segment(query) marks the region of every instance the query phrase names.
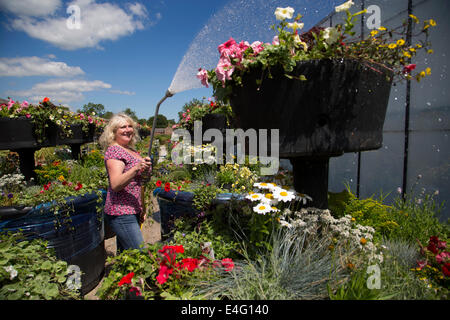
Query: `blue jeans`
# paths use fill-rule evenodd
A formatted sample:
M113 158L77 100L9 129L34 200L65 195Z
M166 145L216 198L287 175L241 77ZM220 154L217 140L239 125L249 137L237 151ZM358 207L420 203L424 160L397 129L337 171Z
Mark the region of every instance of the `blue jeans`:
M131 249L140 249L140 245L144 243L144 240L141 232L137 215L126 215L116 216L104 214L105 219L105 223L108 223L116 235L117 253L119 253L124 250Z

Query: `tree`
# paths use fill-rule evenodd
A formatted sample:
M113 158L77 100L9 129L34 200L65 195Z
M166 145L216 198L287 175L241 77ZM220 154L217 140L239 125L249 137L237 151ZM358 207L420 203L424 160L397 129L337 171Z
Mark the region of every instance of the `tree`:
M129 107L127 108L123 111L122 112L126 114L132 118L133 120L137 122L138 120L138 118L135 112L136 111L132 111Z
M92 114L94 111L95 115L102 117L105 113L105 109L103 105L101 104L95 104L91 102L88 102L90 103L84 105L81 110L77 110L78 113Z
M156 122L156 128L166 128L168 125L168 121L167 119L164 115L160 114L159 113ZM153 124L154 116L153 116L149 118L148 123L149 126L153 126Z

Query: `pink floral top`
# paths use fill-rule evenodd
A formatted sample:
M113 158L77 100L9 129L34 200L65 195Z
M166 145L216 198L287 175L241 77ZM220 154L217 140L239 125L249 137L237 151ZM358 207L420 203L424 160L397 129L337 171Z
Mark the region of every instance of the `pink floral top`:
M108 187L106 200L104 210L105 214L114 215L121 215L140 214L142 210L141 193L141 186L142 184L141 177L138 173L123 190L116 192L113 191L110 186ZM105 152L104 160L106 165L106 160L113 159L123 161L125 165L124 172L127 171L138 164L140 160L121 147L116 145L109 146Z

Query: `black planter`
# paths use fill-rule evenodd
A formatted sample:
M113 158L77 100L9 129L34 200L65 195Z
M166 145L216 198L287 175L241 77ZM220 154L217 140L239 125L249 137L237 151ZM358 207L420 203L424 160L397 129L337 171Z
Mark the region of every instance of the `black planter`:
M31 207L19 206L2 206L4 207L0 207L0 220L5 220L18 218L25 215L26 214L32 209Z
M0 150L14 150L28 148L37 148L46 147L52 145L55 141L50 138L47 129L44 136L38 138L43 139L40 143L35 133L35 127L31 120L24 117L18 118L0 118Z
M19 152L20 164L20 170L27 180L34 177L35 179L34 167L35 169L34 156L34 152L40 148L58 145L70 145L73 159L78 159L80 152L80 148L81 144L94 141L94 137L96 128L94 124L90 124L88 132L83 131L81 124L70 125L73 133L70 137L66 137L58 126L50 122L46 124L45 130L43 136L38 138L35 133L35 127L32 121L23 116L19 118L0 118L0 150L10 150Z
M287 78L282 68L271 68L271 78L267 77L268 70L263 74L261 69L254 70L244 75L242 80L243 86L234 86L230 101L234 114L234 127L245 129L279 129L279 157L291 159L294 169L294 184L297 191L314 197L313 205L320 208L327 208L328 168L329 157L339 156L346 152L374 150L382 146L383 137L382 133L393 75L392 71L384 67L354 60L336 60L324 59L299 62L292 73L295 77L305 76L306 81ZM255 82L262 79L260 86ZM270 132L267 145L270 146Z
M65 261L70 265L77 265L81 271L81 295L85 294L92 290L99 282L103 276L105 267L106 255L104 244L104 225L101 213L97 213L97 194L93 193L77 197L67 197L68 207L61 207L59 214L55 215L53 209L54 203L45 203L33 208L22 215L13 216L0 220L0 233L16 232L21 231L28 240L38 238L46 240L48 248L53 248L57 258ZM103 205L106 198L106 192L102 192ZM66 213L69 208L74 210Z

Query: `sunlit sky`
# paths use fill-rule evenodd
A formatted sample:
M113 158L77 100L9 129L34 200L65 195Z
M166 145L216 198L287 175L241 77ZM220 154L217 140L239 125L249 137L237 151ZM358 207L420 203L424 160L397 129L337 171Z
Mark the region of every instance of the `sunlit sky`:
M0 0L0 13L1 17L0 38L2 50L0 57L0 97L35 103L47 96L55 103L70 107L73 112L89 102L104 104L106 111L118 112L128 108L134 110L139 118L147 119L154 114L156 104L164 95L171 83L176 71L191 43L199 32L217 12L231 1L225 0L141 0L119 1L83 0ZM200 88L180 92L165 101L159 112L169 119L178 119L178 113L184 104L193 98L212 97L212 89ZM79 14L71 9L73 5L80 9Z

